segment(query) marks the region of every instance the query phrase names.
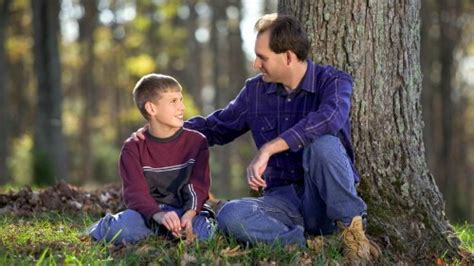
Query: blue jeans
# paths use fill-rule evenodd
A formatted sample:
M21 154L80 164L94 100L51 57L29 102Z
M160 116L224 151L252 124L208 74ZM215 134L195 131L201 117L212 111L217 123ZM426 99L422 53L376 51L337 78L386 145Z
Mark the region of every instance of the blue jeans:
M123 242L135 243L151 235L167 235L168 231L162 226L155 228L151 228L147 226L145 220L141 214L136 211L128 209L114 215L108 214L90 227L88 230L89 235L98 241L103 240L107 242L111 242L115 244L119 244ZM214 224L207 216L201 213L196 216L192 219L193 232L199 240L206 240L212 237L216 229ZM161 209L164 211L175 211L180 218L184 213L184 210L167 205L161 205Z
M354 173L344 147L338 138L330 135L325 135L316 139L312 144L305 148L303 156L303 167L305 171L304 185L290 185L271 188L265 190L263 196L258 198L247 198L229 201L217 214L218 226L224 232L234 236L240 241L252 243L258 242L305 245L304 233L315 234L332 234L336 228L335 221L340 220L345 223L350 223L353 217L366 211L366 204L357 194L354 181Z

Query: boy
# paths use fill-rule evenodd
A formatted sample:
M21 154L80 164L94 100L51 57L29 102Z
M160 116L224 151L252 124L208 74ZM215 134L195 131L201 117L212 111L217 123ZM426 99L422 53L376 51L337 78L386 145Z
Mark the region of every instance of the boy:
M122 147L120 158L120 173L123 183L123 199L128 209L115 215L108 214L89 229L89 234L96 240L112 241L116 244L124 242L134 243L153 234L165 235L177 237L181 236L184 229L188 237L192 231L201 241L213 236L215 229L213 219L207 217L206 212L200 212L208 196L210 187L209 160L208 144L205 137L199 132L183 128L184 105L181 85L172 77L159 74L149 74L140 79L133 90L134 101L141 113L148 121L150 126L146 132L144 140L128 140Z

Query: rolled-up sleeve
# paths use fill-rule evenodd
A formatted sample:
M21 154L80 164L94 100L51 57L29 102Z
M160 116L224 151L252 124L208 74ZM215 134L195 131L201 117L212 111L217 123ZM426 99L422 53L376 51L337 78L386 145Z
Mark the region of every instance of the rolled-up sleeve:
M318 109L310 113L292 127L285 131L279 136L286 141L292 151L297 151L311 143L316 138L323 135L328 134L336 136L338 131L342 129L342 128L349 118L352 89L352 81L349 77L343 76L339 76L328 82L321 89L321 102Z

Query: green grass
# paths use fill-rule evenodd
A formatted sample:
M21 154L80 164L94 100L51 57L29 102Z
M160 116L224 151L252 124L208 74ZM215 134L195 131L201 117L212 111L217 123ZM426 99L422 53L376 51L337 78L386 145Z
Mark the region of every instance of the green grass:
M83 233L86 227L100 218L81 213L71 214L44 212L31 217L21 217L6 213L0 214L0 265L90 265L134 265L149 264L154 265L183 264L241 264L245 265L264 264L290 265L299 264L325 265L330 261L341 263L342 258L336 245L328 244L323 252L318 253L302 248L260 244L250 247L238 244L234 239L218 235L212 240L204 242L196 241L190 244L183 242L172 242L160 237L151 237L135 245L129 245L118 248L106 243L99 244L92 242ZM474 252L474 225L465 224L455 228L469 251Z
M338 252L327 252L327 254L315 254L305 249L291 247L273 246L261 244L251 247L240 245L233 239L219 235L212 240L204 242L196 241L190 244L183 242L172 242L160 237L152 237L137 244L117 248L110 244L103 243L99 244L91 242L89 238L83 235L85 228L100 217L93 217L83 214L63 214L48 212L29 217L20 217L9 214L0 214L0 265L47 265L68 264L83 265L94 264L106 265L171 264L230 264L283 264L287 265L308 262L317 265L323 265L326 260L341 260Z
M459 225L455 226L455 229L459 237L463 243L465 248L472 253L474 253L474 224L469 224L465 223L464 225Z

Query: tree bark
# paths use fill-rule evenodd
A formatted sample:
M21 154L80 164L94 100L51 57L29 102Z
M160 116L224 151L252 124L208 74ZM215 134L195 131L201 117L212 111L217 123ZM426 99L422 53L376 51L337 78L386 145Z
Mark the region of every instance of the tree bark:
M351 116L357 167L362 177L359 191L369 207L369 234L378 238L384 248L385 254L403 257L417 263L429 261L444 254L448 257L456 257L460 240L455 236L444 212L444 203L432 176L429 172L425 160L422 130L423 124L421 114L420 95L421 91L419 11L420 7L420 0L398 1L364 1L360 0L344 1L306 1L280 0L279 5L279 12L293 15L301 21L308 32L312 46L311 55L317 63L330 64L351 73L354 79L354 86Z
M94 73L95 61L94 47L95 41L94 35L98 20L98 16L97 1L86 0L81 2L84 9L84 15L79 23L80 27L80 34L79 38L83 63L80 72L80 79L79 81L82 94L83 106L81 122L80 135L81 146L80 157L81 158L80 175L84 181L93 177L93 160L94 156L92 146L92 138L93 132L92 117L98 112L97 103L97 91Z
M210 43L210 47L213 52L212 59L212 83L215 93L214 102L214 106L220 108L229 102L229 94L233 92L229 87L229 69L230 67L228 53L229 46L228 39L228 29L224 30L227 23L226 10L229 6L229 0L211 0L212 13ZM212 148L212 153L216 155L211 159L216 162L216 166L213 171L214 183L216 188L224 195L230 195L231 186L227 185L231 177L231 168L230 159L231 155L230 150L234 148L235 143L229 143L228 147L220 146Z
M0 3L0 185L5 184L8 180L9 172L8 174L7 161L9 147L8 142L9 144L9 136L8 132L9 128L8 113L9 109L7 103L7 97L8 71L6 59L5 45L6 35L6 28L8 23L9 9L12 0L2 0Z
M37 79L37 99L36 124L34 138L34 169L33 167L34 182L40 184L49 184L56 180L65 179L67 173L64 141L62 130L62 101L60 65L58 42L59 26L59 16L60 4L59 0L32 0L34 35L34 62Z

